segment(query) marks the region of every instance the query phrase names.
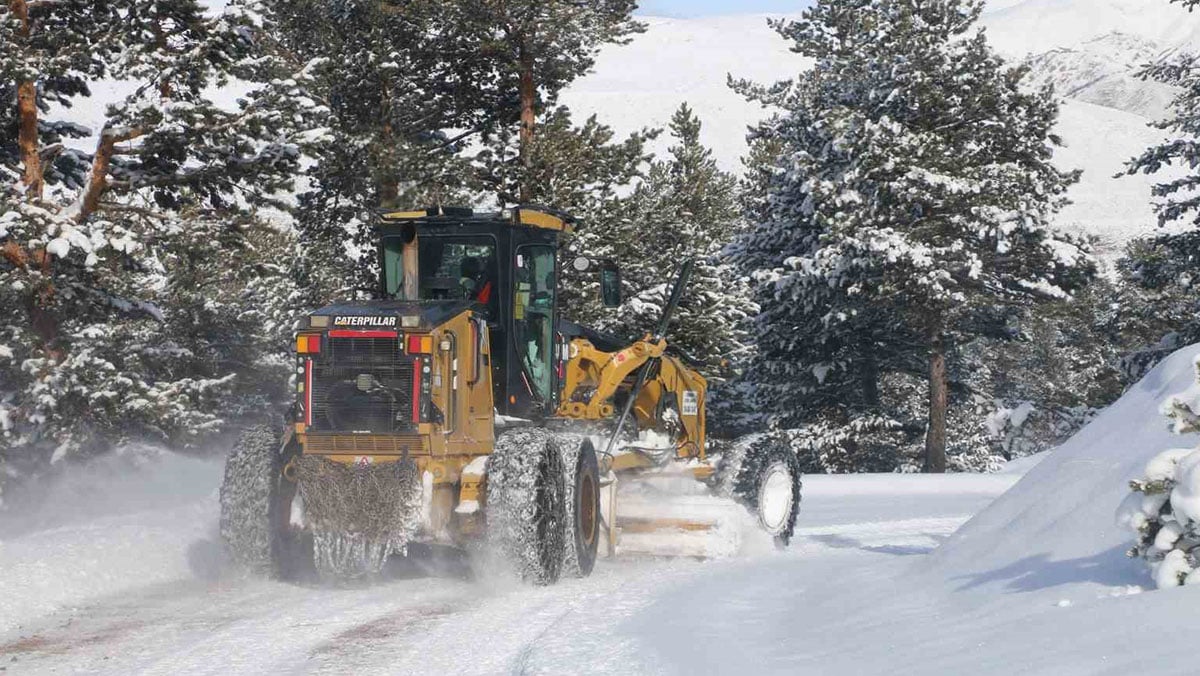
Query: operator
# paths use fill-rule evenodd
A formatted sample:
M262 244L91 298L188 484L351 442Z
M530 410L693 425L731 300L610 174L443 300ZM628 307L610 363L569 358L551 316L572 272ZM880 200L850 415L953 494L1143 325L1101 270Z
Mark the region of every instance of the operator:
M460 268L461 275L460 284L464 290L465 297L486 305L490 299L493 291L493 284L486 273L485 267L478 258L468 256L463 259Z

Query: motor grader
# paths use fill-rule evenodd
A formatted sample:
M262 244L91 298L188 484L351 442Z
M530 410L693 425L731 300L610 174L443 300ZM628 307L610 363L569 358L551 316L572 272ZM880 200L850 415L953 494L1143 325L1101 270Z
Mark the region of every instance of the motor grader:
M296 404L282 434L266 425L247 430L229 455L221 495L221 533L232 558L243 564L285 576L308 564L324 576L345 578L378 572L389 557L418 544L470 551L535 583L551 584L563 573L588 576L601 549L614 556L641 535L669 533L700 537L715 526L692 498L665 508L682 482L685 496L721 494L783 546L791 537L801 496L797 457L759 437L731 447L718 462L708 451L706 436L707 382L663 338L691 271L691 262L682 264L658 329L629 344L567 320L562 300L563 238L574 227L570 216L542 208L523 207L484 215L464 208L381 212L376 225L379 278L371 300L336 303L305 316L296 333ZM608 307L621 306L621 275L615 262L578 257L568 262L576 274L592 280Z

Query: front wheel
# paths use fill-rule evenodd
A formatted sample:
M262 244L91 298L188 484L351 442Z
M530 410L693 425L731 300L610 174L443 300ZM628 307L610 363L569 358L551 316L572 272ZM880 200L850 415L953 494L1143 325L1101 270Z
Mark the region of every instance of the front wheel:
M747 508L765 531L773 537L777 548L787 548L794 534L801 500L802 479L798 457L785 446L777 444L768 434L742 446L740 450L744 453L737 468L732 487L733 496Z

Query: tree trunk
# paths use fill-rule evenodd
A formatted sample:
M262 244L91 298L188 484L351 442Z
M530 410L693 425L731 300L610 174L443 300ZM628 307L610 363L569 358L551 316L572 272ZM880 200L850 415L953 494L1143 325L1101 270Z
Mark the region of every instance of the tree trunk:
M399 185L398 181L394 176L390 174L380 180L378 186L378 190L381 208L397 208L402 206L398 204L399 192Z
M27 197L36 200L41 198L43 190L43 171L39 151L37 95L36 82L31 79L17 81L18 145L18 150L23 166L22 181ZM31 32L28 7L26 0L12 0L9 4L11 12L20 23L17 35L23 39L28 39Z
M946 473L946 427L948 404L948 390L944 338L939 330L935 329L931 337L929 384L929 410L925 452L924 473Z
M100 199L107 187L107 176L115 143L111 137L102 134L97 150L93 158L92 167L84 190L79 199L79 207L78 212L75 216L77 221L82 222L98 209Z
M864 338L860 343L861 358L860 369L860 379L864 406L873 411L878 410L880 403L878 358L874 350L874 345L868 340Z
M385 82L381 90L381 104L382 124L381 131L382 149L378 156L377 177L377 190L380 208L397 208L415 206L416 205L399 205L399 175L395 153L397 146L393 124L393 99L389 85Z
M526 42L522 39L519 51L520 71L519 76L520 114L519 145L519 157L522 170L519 183L519 198L522 203L530 202L533 198L530 184L532 164L532 148L536 119L536 85L534 79L534 67L533 56L528 50Z
M163 28L161 16L153 24L153 32L155 40L155 46L160 54L166 53L168 48L166 33ZM171 98L173 91L171 81L164 75L159 84L160 97L165 100Z
M77 202L77 210L73 217L79 222L85 222L99 207L101 198L109 186L108 173L112 157L117 144L135 139L143 135L143 130L136 128L115 135L109 128L103 131L93 159L87 182Z

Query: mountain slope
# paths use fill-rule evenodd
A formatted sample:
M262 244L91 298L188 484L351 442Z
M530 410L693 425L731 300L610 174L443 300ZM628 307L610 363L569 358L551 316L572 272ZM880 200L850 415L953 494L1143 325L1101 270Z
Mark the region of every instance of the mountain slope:
M697 19L642 17L649 29L627 46L608 47L601 53L594 72L573 84L560 98L579 115L597 114L601 121L626 134L646 126L665 128L674 110L684 101L694 108L704 123L701 140L711 147L724 169L737 170L746 148L744 139L747 127L763 117L762 108L746 101L727 87L727 75L766 82L790 78L808 66L808 61L789 51L787 43L767 25L768 17L759 14ZM664 152L669 141L663 139L655 149Z
M1004 55L1016 57L1044 52L1057 48L1076 45L1116 32L1138 37L1168 48L1200 46L1200 17L1166 0L1027 0L1018 4L986 13L980 22L986 28L991 43Z
M1025 57L1024 63L1030 67L1029 84L1038 87L1050 84L1061 97L1134 113L1150 119L1163 119L1176 92L1176 88L1154 81L1147 81L1137 76L1142 66L1172 52L1156 42L1126 33L1113 32L1072 47L1062 47Z

